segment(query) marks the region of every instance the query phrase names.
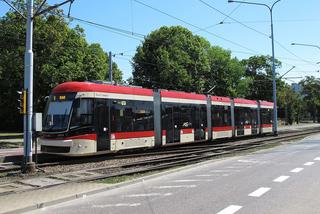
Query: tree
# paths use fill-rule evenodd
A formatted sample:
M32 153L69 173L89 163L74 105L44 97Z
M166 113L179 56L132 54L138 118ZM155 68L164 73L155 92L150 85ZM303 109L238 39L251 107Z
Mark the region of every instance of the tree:
M206 85L205 90L210 90L211 87L214 87L214 93L220 96L236 96L243 97L245 94L245 89L249 83L244 79L243 80L244 74L244 68L236 58L231 58L231 52L223 49L223 48L216 46L210 48L208 52L208 56L210 64L210 70L205 77L205 81Z
M250 77L251 81L248 90L247 99L268 100L272 100L273 96L272 91L273 86L272 79L272 58L269 56L260 55L262 56L253 56L246 60L242 60L242 64L246 67L246 77ZM277 89L280 89L284 83L282 80L277 79ZM276 69L281 67L281 62L276 59L275 64Z
M294 92L289 85L286 84L277 91L278 117L283 118L284 118L286 124L293 124L294 121L298 123L299 123L300 120L302 115L303 103L302 96L298 93Z
M48 14L36 17L34 21L34 44L33 48L34 52L34 110L39 112L43 111L45 101L44 97L48 95L53 87L60 83L67 81L105 80L108 67L108 59L99 44L93 44L89 45L86 41L83 29L78 26L72 29L68 27L68 23L61 17ZM21 117L18 113L17 108L17 95L16 91L23 88L23 78L26 22L19 14L10 10L6 15L0 18L0 89L1 93L0 104L1 113L0 118L2 122L0 126L0 130L18 130L22 125ZM16 1L14 4L26 13L26 8L22 1ZM115 76L120 82L122 75L120 69L115 69Z
M169 27L164 26L159 29L152 32L146 37L144 43L137 48L137 52L133 58L133 77L132 82L134 84L149 88L162 88L190 92L205 93L209 90L215 94L219 95L236 96L238 88L242 82L242 88L247 83L241 80L244 74L244 68L236 58L231 58L231 52L223 49L217 46L212 47L208 41L203 38L193 34L187 29L179 26Z
M205 80L203 77L209 72L210 68L207 53L210 48L210 43L201 37L193 35L190 31L185 28L178 26L173 27L163 27L150 33L145 39L142 45L137 48L137 52L133 58L133 82L134 84L149 88L163 88L177 90L181 90L189 92L196 92L200 93L204 90Z
M320 121L319 112L320 114L320 93L319 95L320 87L320 79L313 76L307 76L307 77L300 82L300 83L302 86L302 91L303 99L307 105L308 109L307 109L311 114L313 118L313 120L315 123L317 119L319 123Z

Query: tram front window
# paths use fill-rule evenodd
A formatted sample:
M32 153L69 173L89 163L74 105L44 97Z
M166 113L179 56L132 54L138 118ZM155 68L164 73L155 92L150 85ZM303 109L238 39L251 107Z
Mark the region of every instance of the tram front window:
M72 100L61 100L55 99L57 100L50 100L46 109L43 130L46 131L62 131L67 130L68 126L69 120L72 104Z

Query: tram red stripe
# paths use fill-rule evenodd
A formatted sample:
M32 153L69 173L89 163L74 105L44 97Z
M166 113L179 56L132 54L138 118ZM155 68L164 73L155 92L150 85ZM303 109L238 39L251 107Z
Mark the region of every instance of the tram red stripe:
M189 134L193 133L193 128L190 128L186 129L181 129L182 134Z
M83 134L85 135L80 135L68 137L64 138L63 140L78 139L83 139L92 140L96 140L97 138L96 134Z
M141 131L137 132L123 132L111 133L111 139L121 139L138 138L149 137L153 137L155 136L154 131Z
M215 132L224 131L228 131L232 130L232 126L224 126L222 127L212 127L212 131L217 131Z
M267 128L272 127L272 124L261 124L262 129L263 128Z
M251 125L244 125L245 130L246 129L250 129L251 127Z

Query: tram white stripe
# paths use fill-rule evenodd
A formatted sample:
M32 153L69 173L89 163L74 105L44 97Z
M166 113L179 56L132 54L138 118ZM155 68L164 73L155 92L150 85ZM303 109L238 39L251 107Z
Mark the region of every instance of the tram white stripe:
M297 173L303 170L305 168L294 168L296 169L292 169L291 172Z
M282 182L288 179L290 176L280 176L272 181L276 182Z
M231 205L229 206L217 213L218 214L232 214L236 212L242 208L242 206L235 205Z
M314 157L314 160L319 161L320 159L320 157L316 157L315 159Z
M308 166L310 166L314 164L314 162L307 162L303 165Z
M255 197L259 197L261 196L270 190L271 188L266 187L262 187L258 189L248 195L248 196Z

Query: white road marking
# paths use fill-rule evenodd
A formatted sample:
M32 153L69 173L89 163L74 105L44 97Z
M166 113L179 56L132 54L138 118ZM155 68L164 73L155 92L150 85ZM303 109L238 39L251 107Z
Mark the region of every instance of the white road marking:
M231 205L229 206L217 213L218 214L232 214L236 212L242 208L242 206L235 205Z
M310 166L314 164L314 162L307 162L303 165L308 166Z
M320 157L317 157L313 160L319 161L320 159Z
M174 186L161 186L153 187L159 189L163 189L178 188L193 188L198 186L196 185L178 185Z
M179 183L192 182L202 182L202 181L206 182L213 181L213 179L188 179L190 180L186 179L184 180L174 180L173 182Z
M263 195L264 193L268 192L271 188L266 187L262 187L253 192L248 195L248 196L255 197L259 197Z
M296 169L292 169L290 172L298 173L299 172L303 170L305 168L294 168Z
M211 174L199 174L201 175L196 175L194 176L201 177L206 177L215 176Z
M237 169L233 168L231 168L223 170L212 170L209 172L213 173L226 172L240 172L239 167Z
M238 160L238 162L247 163L255 163L259 161L251 160Z
M140 194L137 194L125 195L122 197L131 197L129 198L136 197L144 197L159 196L170 196L174 193L163 193L165 194L159 193L144 193Z
M113 204L97 205L93 205L92 208L100 208L115 207L136 207L141 205L141 203L131 203L133 204L127 203L119 203L117 204Z
M276 182L282 182L289 178L291 176L280 176L272 181Z

